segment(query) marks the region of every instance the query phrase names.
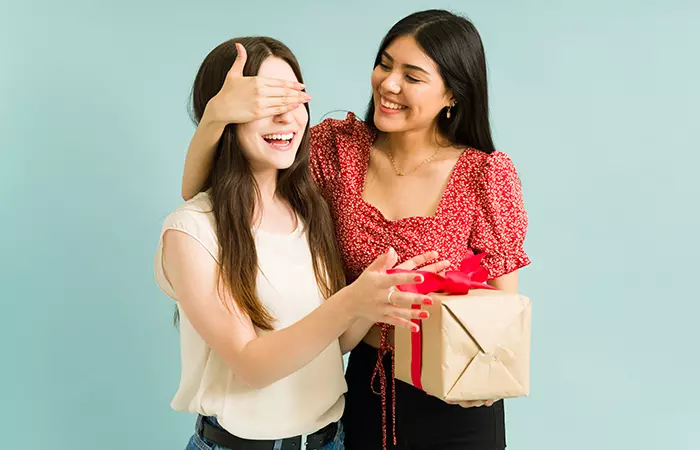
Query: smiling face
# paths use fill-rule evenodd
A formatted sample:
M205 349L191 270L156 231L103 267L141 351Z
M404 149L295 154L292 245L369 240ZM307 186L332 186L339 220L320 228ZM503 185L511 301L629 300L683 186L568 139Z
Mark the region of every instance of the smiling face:
M380 61L373 71L372 80L375 125L380 130L386 132L397 132L417 130L434 126L436 118L443 108L451 104L452 95L447 89L434 61L426 55L411 36L399 36L381 54Z
M309 116L306 107L299 107L286 113L253 121L239 125L236 130L238 139L244 155L249 162L254 172L285 169L290 167L294 161L308 123ZM290 65L282 59L275 57L269 57L262 62L258 72L259 76L299 82Z

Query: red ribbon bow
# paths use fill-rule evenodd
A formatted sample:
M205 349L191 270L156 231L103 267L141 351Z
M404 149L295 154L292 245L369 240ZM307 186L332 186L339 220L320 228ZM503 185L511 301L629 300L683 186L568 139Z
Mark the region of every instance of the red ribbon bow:
M476 255L470 250L467 256L461 263L458 271L446 271L444 276L431 272L400 269L389 269L387 273L421 273L425 280L419 284L407 284L397 286L398 290L426 295L430 293L442 293L454 295L466 295L472 289L486 289L495 290L495 288L485 283L488 278L488 271L479 264L486 253ZM419 326L419 332L411 334L411 379L415 387L422 389L421 377L422 355L422 330L419 319L413 319L412 322ZM412 309L420 309L421 305L413 305Z
M455 271L446 271L444 276L431 272L417 270L395 269L389 269L387 273L419 273L423 275L424 281L419 284L406 284L397 286L398 289L405 292L411 292L420 294L439 293L443 293L457 295L464 295L468 293L470 289L496 289L485 283L488 278L488 273L486 269L480 265L486 253L482 253L475 255L470 249L467 255L460 264L459 270Z

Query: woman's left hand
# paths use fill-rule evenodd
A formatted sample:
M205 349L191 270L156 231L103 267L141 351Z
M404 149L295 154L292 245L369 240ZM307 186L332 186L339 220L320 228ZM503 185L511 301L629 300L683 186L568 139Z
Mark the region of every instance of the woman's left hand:
M446 403L453 405L458 405L464 407L464 408L485 406L489 407L493 405L497 400L490 400L482 401L484 400L464 401L460 401L456 402L452 401L447 401L446 399Z

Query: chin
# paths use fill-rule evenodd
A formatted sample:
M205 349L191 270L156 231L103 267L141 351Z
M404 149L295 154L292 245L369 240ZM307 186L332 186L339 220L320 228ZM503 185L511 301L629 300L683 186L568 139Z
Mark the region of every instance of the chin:
M274 163L275 167L279 170L283 170L287 169L292 166L295 160L296 152L289 155L280 155L282 156L275 159Z
M392 119L388 118L381 114L375 113L374 116L374 122L375 126L379 131L384 132L397 132L402 131L406 128L405 125L405 121L401 120Z

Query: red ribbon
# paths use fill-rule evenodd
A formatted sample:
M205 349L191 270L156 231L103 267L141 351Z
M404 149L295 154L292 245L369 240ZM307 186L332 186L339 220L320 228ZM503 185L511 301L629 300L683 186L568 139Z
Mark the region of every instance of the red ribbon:
M397 286L398 290L426 295L430 293L442 293L454 295L466 295L472 289L486 289L495 290L495 288L485 283L489 277L486 269L480 266L481 261L486 254L475 255L470 250L467 256L461 263L458 271L446 271L444 276L431 272L400 269L389 269L387 273L421 273L425 280L419 284L407 284ZM422 329L419 319L413 319L412 322L419 326L419 331L411 334L411 361L410 370L412 383L417 388L422 390L421 374L422 370ZM420 309L421 305L412 305L412 309Z

